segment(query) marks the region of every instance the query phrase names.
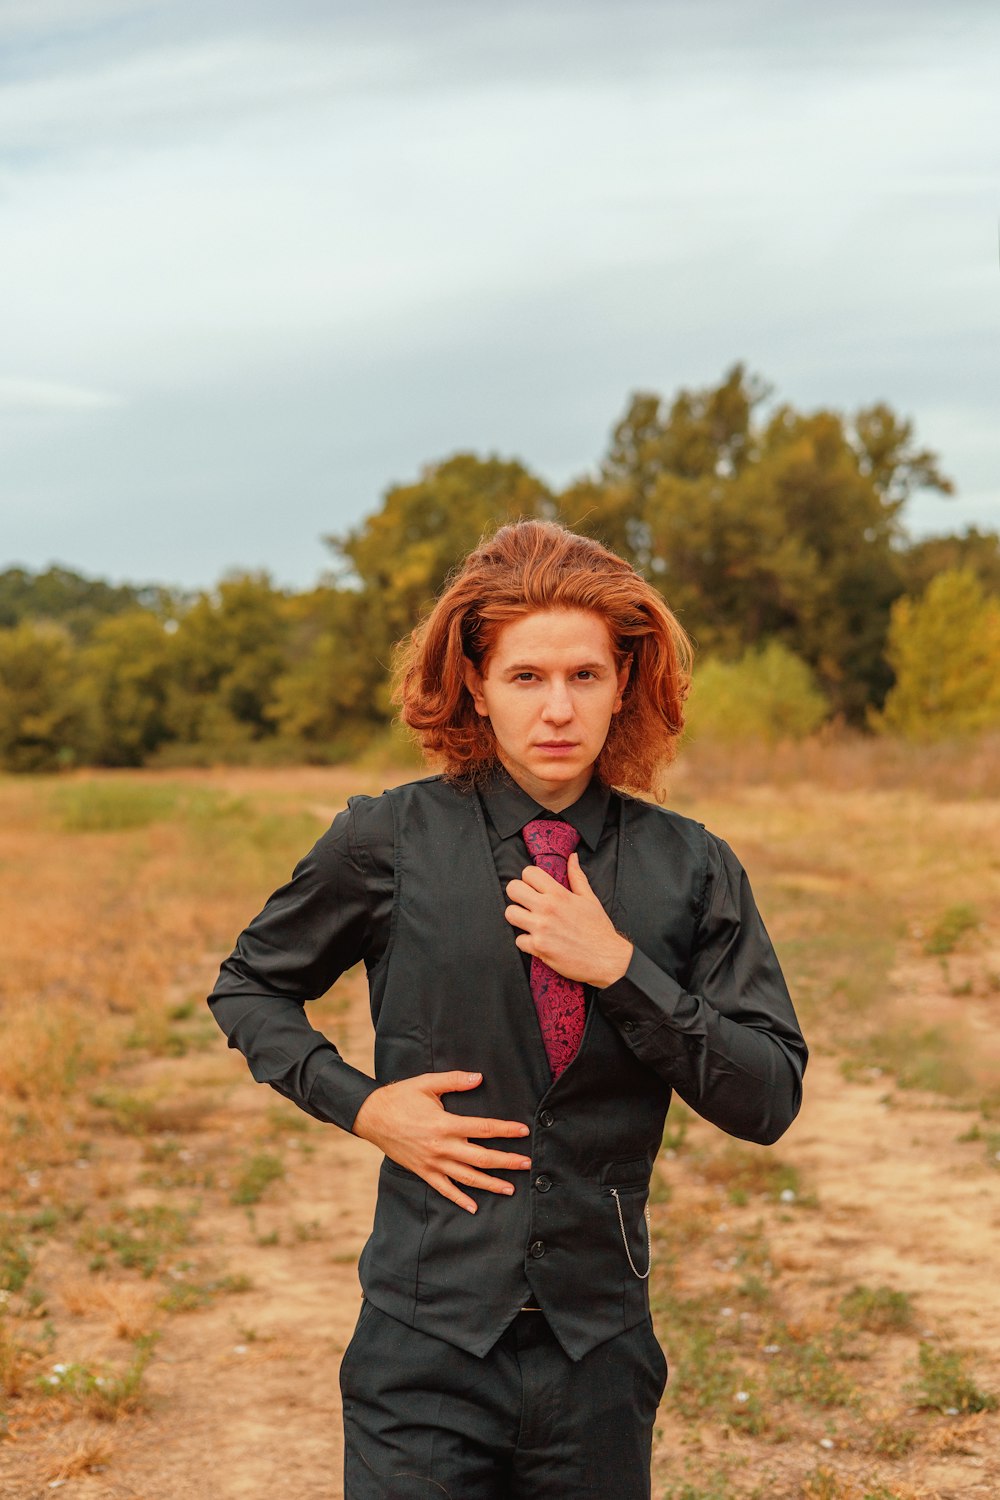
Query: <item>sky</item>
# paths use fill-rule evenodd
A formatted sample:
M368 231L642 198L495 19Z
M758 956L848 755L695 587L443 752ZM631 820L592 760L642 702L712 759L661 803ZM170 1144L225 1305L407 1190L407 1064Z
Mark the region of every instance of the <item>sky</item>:
M796 408L852 410L881 399L910 420L958 486L954 499L917 495L906 512L913 535L1000 525L998 354L1000 350L1000 7L992 0L846 0L821 8L786 0L370 0L364 5L331 0L2 0L0 7L0 567L62 565L105 578L208 588L230 569L267 569L279 584L310 586L333 561L322 537L356 526L394 484L458 450L518 458L557 487L596 467L631 393L713 385L739 359Z

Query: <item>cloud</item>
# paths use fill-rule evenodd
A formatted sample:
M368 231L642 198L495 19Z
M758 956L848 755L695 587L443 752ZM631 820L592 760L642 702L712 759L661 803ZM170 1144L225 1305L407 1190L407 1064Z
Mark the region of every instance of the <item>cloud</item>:
M794 404L849 409L881 396L910 417L959 483L960 498L938 524L986 514L996 463L988 401L996 349L996 58L1000 16L991 0L915 0L902 27L897 0L847 0L823 11L782 0L516 0L494 7L461 0L283 0L0 0L0 197L3 209L0 479L7 545L32 560L51 552L124 576L167 570L203 581L227 564L269 558L289 579L314 569L320 533L352 524L390 481L461 445L517 453L557 482L592 464L629 389L707 384L741 356Z
M120 395L104 390L49 380L0 376L0 412L15 414L39 414L78 413L116 408L124 403Z

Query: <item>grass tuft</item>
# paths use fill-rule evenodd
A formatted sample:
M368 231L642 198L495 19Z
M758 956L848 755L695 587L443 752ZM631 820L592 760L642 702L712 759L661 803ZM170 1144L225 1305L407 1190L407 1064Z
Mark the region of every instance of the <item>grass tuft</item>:
M119 1372L104 1368L98 1374L82 1363L55 1362L47 1374L36 1376L37 1387L43 1394L68 1398L80 1403L92 1415L103 1420L114 1420L121 1416L144 1408L147 1403L142 1387L143 1379L159 1334L151 1333L140 1336L135 1342L136 1352L128 1366Z
M107 1468L114 1452L112 1444L104 1437L92 1437L81 1440L66 1457L60 1460L56 1464L47 1474L49 1488L55 1488L70 1479L86 1474L100 1472Z
M0 1220L0 1291L15 1293L21 1291L31 1272L32 1259L23 1237L24 1229L22 1221L12 1216L3 1216Z
M91 1250L90 1270L104 1270L111 1255L125 1268L138 1270L147 1279L159 1270L165 1257L174 1250L190 1241L193 1208L185 1212L163 1204L155 1204L149 1207L128 1208L118 1205L112 1209L110 1223L87 1226L79 1241L80 1249Z
M706 1181L724 1187L730 1202L737 1206L745 1205L753 1197L765 1197L771 1200L789 1203L801 1201L801 1185L797 1169L776 1157L770 1149L734 1144L728 1144L704 1163L700 1171Z
M883 1285L873 1289L859 1284L842 1298L840 1306L841 1315L847 1322L873 1333L904 1332L912 1327L914 1319L912 1303L908 1294Z
M938 956L946 956L953 952L964 934L980 925L981 919L978 909L966 903L948 907L937 920L924 942L924 952L929 955Z
M262 1152L255 1155L247 1161L230 1194L230 1201L237 1205L251 1205L259 1202L267 1188L274 1182L285 1177L285 1167L281 1159L271 1153Z
M922 1341L919 1350L919 1390L922 1405L949 1414L995 1411L999 1403L996 1395L979 1388L967 1371L965 1358L958 1350L939 1347L927 1341Z

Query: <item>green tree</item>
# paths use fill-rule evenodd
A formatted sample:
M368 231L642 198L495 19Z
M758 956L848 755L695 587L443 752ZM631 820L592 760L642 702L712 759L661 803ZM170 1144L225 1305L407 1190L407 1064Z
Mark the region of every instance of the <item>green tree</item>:
M19 772L57 769L85 758L89 750L89 715L77 686L75 653L67 631L55 625L26 621L12 629L0 630L0 762L6 769Z
M356 607L355 623L361 642L383 673L372 709L386 721L391 713L387 687L394 645L408 635L438 593L450 572L486 533L502 523L524 517L554 515L555 507L550 490L520 463L463 452L425 468L416 483L390 488L380 509L349 534L326 538L338 557L345 580L358 584L364 599Z
M974 573L988 593L1000 596L1000 534L991 531L983 532L973 525L961 533L930 536L911 543L902 554L902 563L907 595L921 595L936 575L947 570L966 569Z
M932 454L915 444L911 427L882 404L861 410L851 421L830 410L804 415L782 405L764 422L757 414L768 388L736 364L716 389L680 393L668 408L655 395L637 395L615 430L603 473L615 496L612 506L617 533L630 538L632 559L660 588L703 650L733 659L748 645L777 638L807 661L836 708L858 722L869 702L880 702L891 680L883 655L891 602L902 592L902 509L918 486L951 491Z
M290 626L286 596L275 588L265 572L229 575L214 591L201 593L179 618L172 648L173 666L165 715L170 736L187 744L204 744L231 750L274 733L269 710L275 683L287 665L286 649Z
M157 588L109 584L106 580L88 578L64 567L54 565L39 573L16 567L0 572L0 627L12 626L25 620L46 620L63 624L75 641L84 642L103 619L153 602L166 591Z
M896 681L886 699L883 713L870 715L873 727L919 741L929 741L1000 726L1000 600L987 596L977 576L969 569L947 570L934 578L921 598L902 597L893 607L887 653Z
M82 686L94 710L93 757L101 764L116 766L138 766L171 735L167 712L174 666L173 642L165 620L147 610L137 609L104 620L95 630L88 646L82 651L80 663Z
M696 391L681 389L668 409L660 396L644 391L632 396L626 413L613 430L611 445L601 470L607 479L627 482L641 501L649 500L660 478L666 475L688 480L738 474L756 458L756 430L752 415L770 393L770 388L758 377L749 374L739 362L729 369L719 386Z
M305 753L335 757L356 752L385 722L387 669L367 647L369 598L358 589L318 588L290 601L291 631L288 666L277 682L268 712L283 740L305 747Z

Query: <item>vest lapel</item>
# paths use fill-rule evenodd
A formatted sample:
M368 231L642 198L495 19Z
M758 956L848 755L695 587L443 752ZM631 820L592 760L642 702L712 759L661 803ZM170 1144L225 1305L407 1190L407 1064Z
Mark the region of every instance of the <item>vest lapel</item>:
M500 885L481 801L477 792L474 797L478 838L479 863L485 866L490 888L494 894L496 914L501 934L500 947L503 952L509 992L517 998L517 1004L529 1021L527 1029L533 1040L531 1067L534 1083L539 1092L544 1092L550 1083L550 1071L533 996L520 952L515 943L516 931L507 921L504 914L508 901Z

